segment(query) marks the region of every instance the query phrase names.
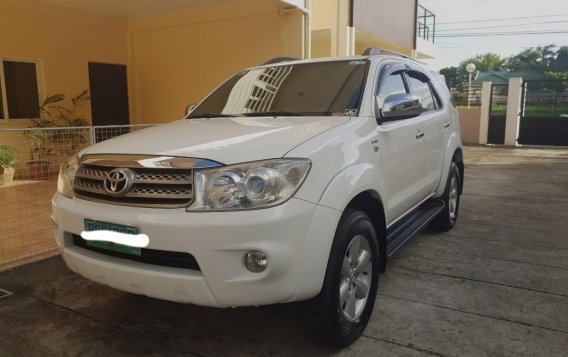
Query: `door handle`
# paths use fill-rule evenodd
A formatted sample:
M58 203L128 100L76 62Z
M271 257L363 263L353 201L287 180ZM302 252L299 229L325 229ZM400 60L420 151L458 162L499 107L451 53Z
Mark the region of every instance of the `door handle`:
M450 127L450 123L446 123L442 126L446 129Z
M416 134L416 139L420 139L424 137L425 133L424 135L424 132L418 132L420 133Z

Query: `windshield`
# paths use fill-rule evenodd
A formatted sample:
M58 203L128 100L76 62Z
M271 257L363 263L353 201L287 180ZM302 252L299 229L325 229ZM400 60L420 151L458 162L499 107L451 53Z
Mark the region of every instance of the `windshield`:
M239 73L224 83L195 108L188 118L200 118L236 116L261 116L265 115L284 116L356 116L359 109L368 62L364 60L345 60L347 61L316 62L251 69Z

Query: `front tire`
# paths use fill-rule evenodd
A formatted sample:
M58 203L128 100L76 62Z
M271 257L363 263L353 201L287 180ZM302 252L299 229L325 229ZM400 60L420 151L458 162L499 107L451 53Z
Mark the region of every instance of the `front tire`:
M344 212L340 221L331 250L323 286L319 295L308 302L306 311L311 327L315 327L318 334L330 343L338 347L345 347L354 342L363 332L370 318L374 305L379 277L379 250L376 232L368 216L359 210L349 209Z
M445 204L444 208L436 218L430 222L429 226L432 230L440 232L448 231L453 228L458 218L460 199L460 191L461 179L459 169L455 162L452 162L450 168L449 174L444 193L442 197Z

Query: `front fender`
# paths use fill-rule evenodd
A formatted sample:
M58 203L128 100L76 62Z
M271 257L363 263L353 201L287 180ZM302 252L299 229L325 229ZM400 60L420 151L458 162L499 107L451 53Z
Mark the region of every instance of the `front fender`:
M368 163L356 163L345 168L332 178L323 192L319 200L319 204L342 211L343 211L350 201L361 192L368 191L374 192L378 195L381 202L386 202L383 200L384 194L383 177L375 165Z
M333 177L324 190L319 200L320 209L316 213L304 252L304 265L310 268L303 271L303 279L300 280L297 293L293 300L299 300L309 298L319 293L323 284L327 263L333 240L334 235L343 211L349 202L359 193L370 190L380 196L382 179L379 171L373 165L366 163L358 163L346 167Z

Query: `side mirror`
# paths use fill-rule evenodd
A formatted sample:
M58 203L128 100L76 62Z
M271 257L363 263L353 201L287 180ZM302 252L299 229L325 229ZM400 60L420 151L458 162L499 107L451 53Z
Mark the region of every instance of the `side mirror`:
M186 117L194 110L197 105L195 104L190 104L185 107L185 115Z
M380 110L382 121L385 121L415 117L420 115L423 111L420 98L418 96L411 94L394 94L387 97L384 102L382 109Z

